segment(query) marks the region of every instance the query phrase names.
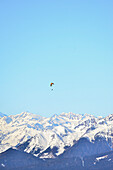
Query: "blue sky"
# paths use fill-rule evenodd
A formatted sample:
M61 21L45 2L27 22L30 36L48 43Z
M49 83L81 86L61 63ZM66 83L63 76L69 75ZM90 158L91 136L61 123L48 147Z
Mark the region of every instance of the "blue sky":
M113 0L104 0L76 0L45 0L41 1L37 0L21 0L17 1L13 0L7 1L1 0L0 3L0 69L0 112L10 115L20 113L23 111L27 111L47 117L64 112L71 112L84 114L85 113L105 116L113 113ZM51 82L55 83L53 92L49 86Z

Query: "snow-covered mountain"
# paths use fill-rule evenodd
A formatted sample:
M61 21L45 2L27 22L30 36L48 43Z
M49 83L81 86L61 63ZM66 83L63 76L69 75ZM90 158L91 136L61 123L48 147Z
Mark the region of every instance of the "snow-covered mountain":
M0 118L6 116L8 116L0 112Z
M73 153L77 154L81 157L84 152L84 156L94 154L106 152L112 150L113 144L113 115L110 115L104 118L102 117L96 117L92 115L86 114L84 115L72 113L63 113L59 115L53 115L52 117L48 118L43 117L26 112L20 114L7 116L2 114L3 116L0 117L0 151L1 153L5 151L9 148L13 147L22 151L33 154L34 156L42 158L53 158L58 156L64 154L65 157L70 156L70 154L74 156ZM85 144L86 152L82 146ZM74 151L69 151L74 147ZM84 144L80 141L85 141ZM77 148L80 148L78 153Z

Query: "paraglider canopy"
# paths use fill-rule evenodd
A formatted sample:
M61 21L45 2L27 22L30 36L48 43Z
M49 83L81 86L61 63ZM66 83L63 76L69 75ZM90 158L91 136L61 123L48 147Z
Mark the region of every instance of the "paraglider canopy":
M52 87L54 84L55 83L50 83L50 87ZM50 89L53 90L53 89L54 88Z
M54 85L54 83L50 83L50 86Z

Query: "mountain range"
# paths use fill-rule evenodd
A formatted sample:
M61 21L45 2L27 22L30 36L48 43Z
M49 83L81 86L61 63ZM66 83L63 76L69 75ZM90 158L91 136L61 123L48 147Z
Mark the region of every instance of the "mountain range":
M26 154L33 156L33 159L37 158L39 161L50 160L49 162L54 161L50 164L55 164L55 159L58 163L60 159L61 160L66 160L70 162L75 159L81 162L81 163L77 165L84 169L84 160L88 160L95 156L93 155L98 155L99 158L107 159L112 162L106 155L112 154L113 146L113 114L109 115L106 117L96 117L93 115L86 114L82 115L83 114L67 113L63 113L59 115L53 115L52 117L48 118L26 112L19 113L21 114L7 116L7 115L0 113L0 147L1 159L4 153L15 152ZM96 162L93 160L93 164L91 166ZM108 152L110 154L104 154ZM5 165L2 162L1 165ZM54 159L49 159L53 157ZM100 161L95 161L98 162ZM68 168L68 163L67 166Z

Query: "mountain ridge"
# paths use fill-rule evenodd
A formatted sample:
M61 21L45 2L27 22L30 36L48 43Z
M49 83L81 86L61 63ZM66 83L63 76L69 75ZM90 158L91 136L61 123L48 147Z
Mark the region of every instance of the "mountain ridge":
M32 153L34 156L42 158L49 158L56 157L62 154L66 151L67 148L70 148L74 146L80 139L84 138L88 139L90 143L95 143L95 141L96 137L100 137L107 142L108 146L108 151L113 149L113 114L111 114L105 117L95 117L94 115L86 114L76 114L71 112L67 113L61 113L60 115L56 115L56 114L49 118L44 117L27 112L22 112L22 113L15 115L6 116L6 115L0 118L0 151L1 153L11 147L15 147L22 150L24 147L23 151L28 153Z

